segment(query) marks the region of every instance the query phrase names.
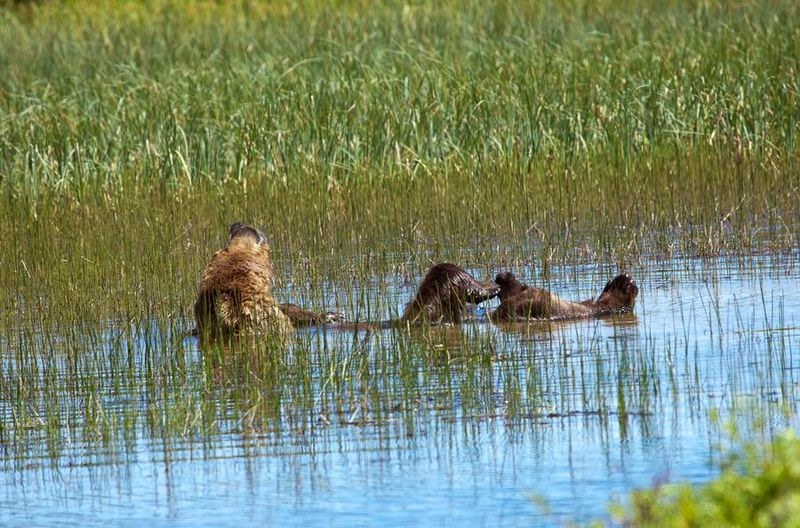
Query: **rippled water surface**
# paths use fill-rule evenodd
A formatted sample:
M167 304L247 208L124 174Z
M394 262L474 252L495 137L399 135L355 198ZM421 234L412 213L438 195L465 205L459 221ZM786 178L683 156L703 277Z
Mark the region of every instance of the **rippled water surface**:
M2 336L0 417L0 525L63 523L82 525L239 525L245 521L282 525L532 525L607 517L607 505L633 489L666 480L702 481L711 478L730 422L760 434L796 425L800 339L800 297L796 256L734 260L683 260L651 262L631 270L641 288L635 316L497 327L486 320L482 309L468 325L419 331L382 330L373 333L301 330L288 351L200 351L194 338L180 336L183 323L142 325L114 322L97 333L56 337L27 332ZM590 267L553 270L549 287L566 298L582 299L596 294L612 273ZM386 287L386 315L398 313L415 288L400 278ZM519 271L529 283L541 282Z

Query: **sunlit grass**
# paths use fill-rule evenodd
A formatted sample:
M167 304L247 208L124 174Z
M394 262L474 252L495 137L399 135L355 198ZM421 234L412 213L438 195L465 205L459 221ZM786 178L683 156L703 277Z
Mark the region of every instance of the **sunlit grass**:
M643 258L790 251L797 246L798 24L795 2L778 2L771 6L679 3L644 6L622 3L452 3L420 4L302 3L289 7L266 3L157 2L45 4L3 9L0 30L0 111L1 237L11 250L1 254L3 291L11 306L46 304L60 318L69 310L94 319L186 313L200 269L234 219L254 222L270 235L280 278L300 286L402 274L414 277L435 261L450 260L494 272L491 262L533 266L544 278L554 266L596 261L627 268Z
M140 440L210 445L221 435L305 435L338 427L384 427L403 439L420 433L422 422L501 419L535 429L540 420L591 416L606 428L651 427L678 403L700 414L700 348L709 347L725 359L731 387L754 393L776 382L790 399L792 340L783 333L782 303L763 291L760 310L726 320L714 292L708 291L702 306L679 304L663 332L628 344L637 322L585 322L500 329L483 325L405 332L348 333L298 332L289 348L259 341L200 351L187 336L199 274L234 220L252 222L270 239L277 275L276 297L319 309L337 308L356 321L396 318L425 270L436 261L453 260L487 280L503 269L515 270L531 282L588 297L621 267L654 289L662 279L719 283L719 269L758 275L757 255L767 255L793 274L798 232L798 8L795 2L734 6L719 3L537 2L338 3L155 2L43 3L0 10L0 339L0 442L8 465L62 463L66 454L99 451L121 456ZM748 376L760 338L747 330L756 317L771 337L769 359ZM741 342L722 335L730 327L746 332ZM706 268L690 258L710 258ZM699 326L713 329L707 341Z

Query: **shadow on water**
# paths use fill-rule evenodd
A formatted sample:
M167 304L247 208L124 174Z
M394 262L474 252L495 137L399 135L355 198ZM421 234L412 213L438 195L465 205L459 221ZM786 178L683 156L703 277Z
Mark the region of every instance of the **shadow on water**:
M58 520L86 524L142 520L153 517L190 523L226 524L241 517L284 525L297 518L324 521L333 509L344 524L455 523L512 521L537 524L604 516L608 500L655 479L708 479L725 424L733 420L746 428L759 416L761 431L795 424L800 302L789 294L798 288L798 272L764 264L741 269L721 261L667 261L639 270L641 293L635 314L589 319L492 324L480 310L464 325L346 332L323 328L299 329L288 346L255 338L199 349L196 339L183 337L187 321L114 322L59 334L25 329L5 337L0 359L0 503L16 507L0 509L2 524ZM399 312L407 294L402 277L381 292L391 292L375 319ZM596 273L586 269L586 280L569 288L592 292ZM547 501L547 514L530 499L533 494ZM553 270L552 289L559 290L559 270ZM386 506L403 503L403 511Z

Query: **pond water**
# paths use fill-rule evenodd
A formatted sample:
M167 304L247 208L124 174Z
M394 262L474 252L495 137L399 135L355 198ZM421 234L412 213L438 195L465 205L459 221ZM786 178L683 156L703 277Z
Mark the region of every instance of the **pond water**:
M5 389L0 396L0 525L134 525L237 526L244 522L284 525L467 525L526 526L608 518L608 504L635 488L678 479L700 482L714 477L729 423L757 436L796 426L800 356L800 275L795 256L736 259L654 261L630 270L641 288L635 316L497 327L486 321L483 309L466 325L413 332L386 330L371 332L299 330L294 345L271 360L262 355L218 350L216 364L194 339L180 336L180 324L130 325L116 322L97 335L59 339L27 333L3 336L0 362ZM612 274L588 267L553 270L549 287L569 300L594 296ZM415 287L400 279L382 287L388 296L384 314L399 313ZM539 282L519 271L527 283Z

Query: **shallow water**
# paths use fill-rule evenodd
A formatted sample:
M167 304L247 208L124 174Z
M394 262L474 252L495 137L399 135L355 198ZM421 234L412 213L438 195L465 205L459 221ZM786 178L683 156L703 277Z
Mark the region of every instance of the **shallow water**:
M607 517L607 505L634 488L668 480L704 481L714 476L727 424L735 423L752 436L796 426L800 332L797 256L738 259L655 261L631 270L641 288L635 316L496 327L478 309L474 323L409 333L392 329L373 333L299 330L295 344L276 361L229 351L218 352L221 362L179 332L182 322L161 329L117 323L88 338L50 339L35 335L5 336L0 361L5 388L0 404L0 525L31 525L54 523L85 525L235 525L251 521L280 525L540 525ZM553 270L549 287L570 300L594 296L613 273L589 266ZM373 313L384 316L400 313L415 287L399 278L379 288L389 299ZM521 279L542 285L520 270Z

